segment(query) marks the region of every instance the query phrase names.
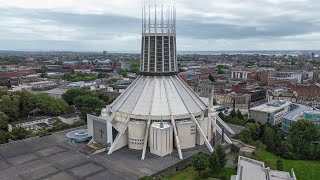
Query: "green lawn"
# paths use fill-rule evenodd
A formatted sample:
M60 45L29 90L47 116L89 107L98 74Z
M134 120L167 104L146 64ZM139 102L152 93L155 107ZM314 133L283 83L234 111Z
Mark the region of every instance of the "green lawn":
M320 161L297 160L287 160L283 159L284 165L284 170L290 172L292 167L293 168L298 180L302 180L306 179L311 180L318 180L320 176ZM217 174L213 174L208 170L202 173L201 177L198 176L198 172L196 172L191 166L179 172L168 177L169 180L206 180L211 179L206 177L219 177L224 176L228 179L230 179L230 176L236 174L236 170L233 168L224 168L222 171ZM255 158L261 161L265 162L266 166L272 167L270 168L272 169L276 169L276 161L280 158L269 152L265 151L256 151L255 156Z
M214 179L211 177L219 177L223 176L227 178L225 179L230 179L231 175L236 175L236 170L233 168L226 168L222 169L219 173L214 174L209 170L204 171L201 176L201 177L198 176L198 172L194 170L195 169L191 166L179 172L168 177L169 180L203 180Z
M320 161L297 160L296 160L284 160L284 170L290 172L292 167L293 168L297 177L297 179L307 179L314 180L319 179L320 175ZM265 151L258 151L255 153L255 157L260 160L266 163L266 165L271 167L272 169L276 169L276 162L279 158L273 154Z

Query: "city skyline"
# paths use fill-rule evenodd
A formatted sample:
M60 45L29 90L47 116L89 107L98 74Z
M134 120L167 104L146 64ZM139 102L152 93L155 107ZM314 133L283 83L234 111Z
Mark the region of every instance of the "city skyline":
M319 12L320 3L313 0L284 0L280 2L275 0L257 1L249 0L229 2L225 0L214 2L207 0L196 2L189 0L177 0L178 13L177 22L179 36L177 42L180 51L206 51L261 50L303 50L307 49L316 50L320 43L320 33L319 29L320 23L317 19ZM18 0L6 1L0 0L0 21L2 25L0 29L0 49L7 50L59 50L82 51L99 51L103 50L114 51L127 51L138 52L141 41L140 35L141 11L141 0L119 0L112 2L99 0L89 1L62 0L54 1L50 0L45 1L33 0L24 1Z

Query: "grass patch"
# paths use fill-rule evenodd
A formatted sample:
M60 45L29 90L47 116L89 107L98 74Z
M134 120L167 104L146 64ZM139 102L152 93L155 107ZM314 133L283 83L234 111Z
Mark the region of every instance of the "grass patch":
M320 175L320 170L319 172L320 166L320 161L300 160L283 160L284 164L284 170L290 172L292 167L297 177L297 179L307 179L314 180L319 179ZM276 169L276 161L280 158L273 154L269 152L265 151L256 151L254 156L259 160L265 162L265 164L273 169Z
M200 178L198 172L194 170L195 169L191 166L183 170L168 177L169 180L208 180L214 178L220 178L229 180L232 175L236 175L236 170L233 168L224 168L218 173L214 173L209 169L201 173Z

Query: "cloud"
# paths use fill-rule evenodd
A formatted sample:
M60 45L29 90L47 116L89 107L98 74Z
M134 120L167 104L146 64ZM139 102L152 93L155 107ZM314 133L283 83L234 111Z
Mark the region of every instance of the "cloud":
M214 50L287 49L314 49L320 46L320 22L318 18L320 14L320 2L313 0L223 0L216 1L208 0L196 1L192 0L176 0L178 21L177 26L178 46L179 50ZM12 0L8 1L0 0L0 49L51 49L76 50L81 51L85 50L96 51L104 50L121 51L139 51L141 38L141 0L118 0L114 1L94 0L18 0Z

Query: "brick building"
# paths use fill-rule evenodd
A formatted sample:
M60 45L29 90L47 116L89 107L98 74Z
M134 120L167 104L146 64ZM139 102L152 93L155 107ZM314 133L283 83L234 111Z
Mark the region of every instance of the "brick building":
M232 85L231 90L231 91L227 93L229 93L233 92L243 94L249 94L251 97L251 102L253 102L265 99L266 97L266 90L258 85L254 83L242 82L240 82L240 83Z
M316 97L320 96L320 84L314 84L304 85L298 84L300 85L290 85L289 88L292 89L292 90L297 92L299 96L311 96Z

